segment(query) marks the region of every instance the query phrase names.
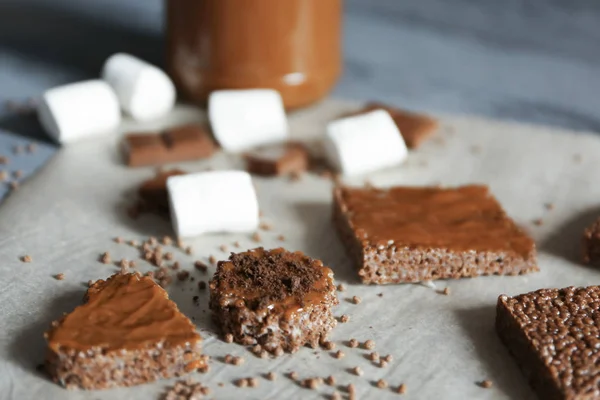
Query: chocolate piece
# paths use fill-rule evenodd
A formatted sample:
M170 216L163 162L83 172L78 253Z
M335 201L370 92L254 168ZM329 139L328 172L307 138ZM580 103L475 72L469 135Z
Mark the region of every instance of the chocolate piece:
M583 262L587 264L600 264L600 217L591 225L584 230L583 237Z
M206 364L200 353L201 339L194 326L168 297L167 293L148 277L141 277L135 274L116 274L105 280L98 280L89 288L84 299L85 303L55 322L45 336L48 343L46 368L53 380L67 388L102 389L120 386L130 386L179 375L196 370Z
M333 272L319 261L311 258L300 252L289 252L281 248L267 251L261 248L231 255L228 261L220 261L215 274L210 283L210 307L214 314L215 319L225 334L231 333L235 341L246 345L258 343L266 350L276 355L281 354L281 350L295 352L302 346L308 343L316 347L320 341L325 341L328 333L336 324L331 308L338 303L333 282Z
M168 192L166 186L167 179L172 176L182 175L186 172L177 169L166 171L161 171L157 173L155 177L143 182L138 191L139 196L144 202L144 209L155 210L159 211L159 212L168 214L169 210Z
M353 114L354 115L368 112L380 109L387 111L392 117L401 133L408 148L417 148L429 137L437 130L439 125L437 120L429 116L400 109L376 102L369 102L364 108Z
M496 328L498 334L525 374L540 399L556 400L561 399L600 399L600 388L598 381L600 370L600 286L592 286L583 288L545 289L513 297L503 295L499 297L497 305Z
M210 135L204 128L194 125L188 125L170 129L160 134L149 133L147 134L129 134L125 136L124 143L124 148L128 166L133 167L155 165L192 160L209 157L214 153L216 146Z
M535 244L506 214L485 186L473 185L450 189L437 188L397 187L387 189L337 188L334 192L334 220L341 237L352 256L356 259L362 282L376 284L425 281L426 280L468 277L495 274L508 274L513 275L537 271Z
M305 146L299 143L286 143L284 144L274 145L254 150L245 154L245 158L248 172L254 174L270 176L277 175L284 175L294 173L300 173L308 169L310 159L309 154Z

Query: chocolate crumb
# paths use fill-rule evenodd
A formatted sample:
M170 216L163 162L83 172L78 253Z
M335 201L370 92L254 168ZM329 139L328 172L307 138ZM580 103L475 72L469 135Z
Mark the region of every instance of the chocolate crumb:
M224 362L227 364L232 364L233 357L229 354L226 354L224 358Z
M63 273L58 273L60 274L56 274L55 277L56 280L64 280L65 278L65 274Z
M450 295L451 292L449 287L445 287L441 292L441 294L445 295L446 296Z
M258 387L259 385L259 380L257 378L253 377L247 379L249 388L250 387Z
M490 380L483 380L485 381L481 381L479 384L482 388L486 388L487 389L492 388L493 384L494 383Z
M355 394L356 390L355 391L355 386L351 383L352 384L348 384L346 388L347 392L352 395Z
M29 255L24 255L21 259L21 261L25 263L29 263L32 262L32 257Z
M202 281L199 281L198 284L198 289L201 290L205 290L207 286L206 282Z
M169 261L173 259L174 257L173 253L172 252L168 252L164 254L164 259Z
M274 351L274 355L277 357L281 357L279 356L283 355L284 351L282 347L277 347Z
M549 210L549 211L554 209L555 207L556 206L552 203L546 203L545 206L546 209Z
M358 376L362 376L363 374L363 372L361 368L357 366L352 369L352 373Z
M163 245L165 245L170 246L172 243L173 242L171 237L167 236L164 236L161 241Z
M381 358L384 360L384 361L389 363L393 361L393 356L390 354L389 354L384 357Z
M253 237L251 237L253 241L257 242L261 242L261 237L259 233L257 232L256 232L251 236Z
M378 293L377 296L379 297L383 297L383 293Z
M345 355L342 350L338 350L335 354L334 352L334 356L336 359L340 359L344 357Z
M193 250L191 246L189 246L185 248L185 253L189 255L191 255L193 252Z
M297 372L293 371L288 374L289 379L295 380L294 381L298 379L298 375Z
M388 386L387 382L385 380L381 379L380 379L376 382L376 386L381 389L387 388Z
M148 240L147 243L148 244L151 246L156 246L158 243L158 241L156 237L151 236Z
M536 219L532 221L534 225L538 226L542 226L543 224L543 220L541 218L537 218L539 219Z
M346 290L346 286L344 284L340 284L337 286L337 290L340 292L344 292Z
M21 178L23 175L23 171L21 170L17 170L13 172L13 177L17 179Z
M356 339L350 339L348 343L348 347L353 348L354 348L358 347L359 343L358 342Z
M0 164L5 165L9 163L9 158L4 156L0 156Z
M290 179L292 182L296 182L301 180L302 178L302 173L299 171L292 171L290 175Z
M18 189L19 187L19 183L15 181L13 181L9 183L10 189L13 190L13 191Z
M262 346L259 344L255 344L252 348L252 352L256 354L260 352L261 350L262 352Z
M197 270L204 272L206 272L208 268L208 266L204 263L201 261L195 261L194 266Z
M325 341L327 342L322 343L322 347L327 350L333 350L336 346L334 342L330 341Z
M406 393L407 389L406 385L404 384L400 384L402 385L399 385L396 391L398 392L396 393L402 394Z
M178 270L180 267L180 263L176 261L177 262L175 262L171 265L171 269L176 270Z
M340 322L343 323L347 323L350 319L351 318L347 315L345 314L340 317Z
M377 352L373 352L368 355L369 360L374 362L379 360L380 357L378 353Z
M125 269L129 267L129 261L126 259L121 259L118 265L120 267Z
M262 359L264 359L268 358L268 352L265 350L263 350L259 352L258 357Z
M279 241L285 241L285 236L283 235L278 235L277 238Z
M330 386L334 386L336 383L336 381L334 377L330 375L324 380L325 384L329 385Z
M115 240L114 241L119 244L123 243L123 239L121 237L117 237L113 239Z
M36 145L34 143L30 143L26 145L26 150L28 153L32 153L35 152L36 148Z
M242 365L243 364L245 360L241 357L237 356L232 358L232 364L236 366Z
M181 238L177 238L177 239L176 243L178 248L183 249L185 246L183 240Z
M388 362L383 359L381 359L379 363L379 367L382 368L386 368L388 366Z
M314 390L318 389L319 385L319 384L318 380L314 378L309 378L311 379L307 379L303 382L303 386L312 390Z
M240 243L237 241L236 240L233 244L234 247L239 248L240 248Z
M331 400L341 400L342 398L341 394L340 393L336 391L337 392L333 392L330 397Z
M179 271L181 272L177 273L177 277L179 281L184 281L188 279L190 274L189 273L189 272L185 270L183 271Z
M233 339L233 335L231 333L227 333L224 337L224 341L227 343L232 343L234 338Z
M272 381L276 380L277 376L274 372L270 372L266 374L266 379Z
M357 304L361 303L362 299L361 298L357 296L353 296L352 298L352 302L353 304Z
M210 257L209 255L209 261L212 265L216 265L217 261L216 256L215 258L212 254Z
M128 241L128 244L133 247L135 247L139 246L139 242L135 240L132 240Z
M222 245L218 248L223 252L227 252L227 247L226 245Z

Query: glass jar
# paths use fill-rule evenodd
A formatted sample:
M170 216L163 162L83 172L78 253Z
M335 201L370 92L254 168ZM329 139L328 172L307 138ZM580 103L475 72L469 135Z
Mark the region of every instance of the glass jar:
M342 0L166 0L167 28L167 67L181 95L186 99L204 105L210 91L220 89L271 88L279 91L287 109L305 106L320 99L330 91L341 73L341 34Z

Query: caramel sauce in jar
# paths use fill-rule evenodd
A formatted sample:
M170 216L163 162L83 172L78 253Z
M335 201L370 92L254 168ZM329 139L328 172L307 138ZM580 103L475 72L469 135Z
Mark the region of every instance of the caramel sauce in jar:
M280 92L287 109L306 106L322 98L330 91L340 75L342 62L341 51L342 0L165 0L167 19L167 68L180 93L185 99L203 105L211 91L223 89L271 88Z

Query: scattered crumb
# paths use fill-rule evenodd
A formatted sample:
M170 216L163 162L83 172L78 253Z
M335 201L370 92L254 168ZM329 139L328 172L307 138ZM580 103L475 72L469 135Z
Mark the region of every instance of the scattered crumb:
M470 150L472 154L480 154L482 149L481 146L477 145L474 145L470 147Z
M382 356L382 360L383 360L388 363L393 361L393 356L390 354L387 355L383 357Z
M23 171L21 170L17 170L13 172L13 177L17 179L21 178L23 175Z
M288 374L288 377L293 380L297 380L298 379L298 375L297 372L293 371Z
M4 156L0 156L0 164L5 165L9 163L9 158L8 158Z
M378 353L377 352L373 352L368 355L369 360L374 362L379 360L380 357Z
M204 272L206 272L208 268L208 266L204 263L203 262L198 260L199 261L195 261L194 266L197 270Z
M201 383L193 381L191 378L184 380L180 380L175 383L161 398L166 400L183 399L199 399L205 396L210 394L210 388L203 386Z
M277 239L280 241L285 241L285 236L281 234L282 235L278 235Z
M256 242L261 242L261 237L259 233L257 232L256 232L252 235L251 239Z
M298 171L293 171L290 175L290 179L292 182L296 182L301 180L302 178L302 173Z
M337 286L337 290L340 292L344 292L346 290L346 286L344 284L340 284Z
M233 244L234 247L239 248L240 248L240 243L237 241L236 240Z
M543 221L540 217L539 219L536 219L532 221L534 225L538 226L542 226L543 225Z
M577 154L573 155L573 161L576 163L580 163L582 160L582 155L580 154Z
M178 270L180 267L180 263L177 261L176 261L171 265L171 269L176 270Z
M19 183L15 181L13 181L9 183L10 189L14 191L18 189L19 187Z
M167 245L167 246L172 244L172 238L168 236L164 236L161 241L163 245Z
M184 243L181 238L177 238L176 244L177 242L177 247L181 249L185 247Z
M206 282L202 281L199 281L198 284L198 289L201 290L205 290L207 286Z
M378 293L377 296L379 297L383 297L383 293Z
M217 263L217 258L212 255L210 256L209 257L209 261L212 265L216 265Z
M191 255L193 252L193 250L191 246L187 246L185 249L185 253L189 255Z
M351 318L347 315L345 314L340 317L340 322L343 323L347 323L350 319Z
M314 390L318 389L319 385L319 380L315 378L311 378L305 380L302 385L307 388Z
M362 299L361 298L357 296L353 296L351 300L353 304L357 304L361 303Z
M342 398L341 394L340 393L336 391L337 392L333 392L330 397L331 400L341 400Z
M353 339L350 339L348 343L348 347L353 348L359 347L358 346L359 344L357 340L352 338Z
M248 385L248 384L247 380L243 378L243 379L236 380L234 384L238 387L247 387Z
M34 143L30 143L26 145L26 150L28 153L32 153L35 152L36 148L36 145Z
M486 388L487 389L492 388L493 384L494 383L490 380L484 380L479 383L479 384L482 388Z
M258 387L259 385L259 380L257 378L253 377L251 378L247 378L249 388L250 387Z
M174 256L172 252L166 252L164 255L164 259L169 261L172 260L173 260Z
M280 357L284 352L282 347L277 347L274 352L274 354L276 357Z
M157 239L155 239L157 238L152 236L148 239L147 244L151 246L156 246L158 243Z
M438 290L437 293L440 294L447 296L450 295L451 291L449 287L446 287L442 290Z
M233 335L231 333L227 333L224 337L224 341L227 343L232 343L233 341Z
M0 171L0 181L4 182L5 181L7 180L8 176L7 172L5 171Z
M218 248L223 252L227 252L227 250L228 250L226 245L222 245Z
M121 259L118 265L120 267L125 269L129 267L129 261L126 259Z
M546 203L545 206L546 209L549 210L549 211L554 209L555 207L556 206L552 203Z
M135 247L139 246L139 242L135 240L132 240L128 241L128 244L133 247Z
M65 274L63 273L58 273L60 274L56 274L55 277L56 280L64 280L65 278Z
M370 340L366 340L363 344L363 347L368 350L371 350L375 348L375 342L373 340L369 339Z
M406 393L407 389L406 385L404 384L400 384L402 385L399 385L396 391L397 393L402 394Z
M330 375L331 376L326 377L324 381L326 385L333 386L336 384L336 381L334 377Z
M351 383L352 384L348 384L346 388L347 392L352 395L353 394L355 394L355 386Z
M338 350L333 356L337 359L340 359L344 357L345 355L342 350Z
M244 358L237 356L232 358L232 364L236 366L242 365L244 362L245 361Z
M387 388L388 386L387 382L385 380L381 379L380 379L376 382L376 386L381 389Z
M272 225L268 223L264 222L263 222L259 224L259 229L266 231L268 231L272 230Z
M113 261L111 261L111 257L109 252L105 252L101 255L100 259L100 263L101 262L104 264L109 264Z
M274 372L270 372L266 374L266 379L272 381L276 380L277 376Z
M388 366L388 362L383 359L380 359L379 366L381 368L386 368Z
M25 255L21 257L21 261L24 263L28 263L32 262L32 257L29 255Z
M362 376L363 374L363 372L361 368L357 366L357 367L352 368L352 373L358 376Z

